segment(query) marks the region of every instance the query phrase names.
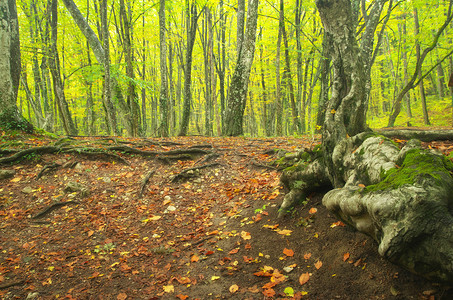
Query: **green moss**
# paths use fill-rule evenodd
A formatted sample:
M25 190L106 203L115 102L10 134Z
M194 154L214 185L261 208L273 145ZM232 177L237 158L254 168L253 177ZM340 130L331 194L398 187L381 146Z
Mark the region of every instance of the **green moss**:
M391 169L387 171L382 171L381 174L382 181L377 184L368 186L361 191L365 193L399 188L400 186L413 184L424 178L430 177L440 184L442 184L442 173L447 174L453 171L453 164L446 156L437 156L430 153L426 150L414 149L407 152L401 167Z

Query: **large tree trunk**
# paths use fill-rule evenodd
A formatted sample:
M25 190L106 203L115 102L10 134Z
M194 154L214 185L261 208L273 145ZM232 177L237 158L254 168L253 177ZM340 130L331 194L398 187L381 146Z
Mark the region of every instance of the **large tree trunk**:
M331 97L324 122L322 147L316 151L306 151L286 158L299 162L284 171L281 181L290 191L285 197L281 207L281 215L312 191L321 188L333 188L323 197L323 204L349 224L374 238L379 245L378 251L384 257L418 274L437 281L453 283L453 200L449 200L453 191L453 164L448 158L428 150L423 150L419 141L411 140L401 150L394 142L371 131L366 132L365 117L367 102L367 84L373 59L373 37L385 0L375 1L364 17L366 25L365 30L360 38L361 44L357 44L355 22L357 16L349 0L317 0L317 6L326 31L332 36L334 77Z
M248 83L255 50L256 33L258 13L258 4L259 0L249 0L245 32L244 39L240 48L240 51L229 89L225 122L225 130L224 135L231 136L235 136L242 135L243 131L243 117L245 109L248 87Z
M16 4L16 0L0 1L0 79L0 128L9 129L19 129L27 131L33 131L33 127L22 117L17 108L16 102L20 79L21 68L20 59L19 29L18 22Z

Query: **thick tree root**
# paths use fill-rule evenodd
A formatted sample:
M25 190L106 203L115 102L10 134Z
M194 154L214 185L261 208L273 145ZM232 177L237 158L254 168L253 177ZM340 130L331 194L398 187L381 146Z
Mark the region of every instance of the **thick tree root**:
M420 141L411 140L401 150L389 139L369 133L363 133L344 140L337 144L332 154L333 169L325 171L336 188L328 192L323 199L323 204L349 224L374 238L379 244L379 253L387 259L431 280L453 283L453 200L451 196L453 192L453 164L447 157L420 148ZM319 171L326 168L320 160L316 160L298 172L285 171L281 181L291 189L283 201L282 208L287 208L311 190Z
M44 173L46 170L55 169L61 166L61 165L57 163L53 163L51 164L45 165L41 170L36 177L36 180L39 180L44 174Z

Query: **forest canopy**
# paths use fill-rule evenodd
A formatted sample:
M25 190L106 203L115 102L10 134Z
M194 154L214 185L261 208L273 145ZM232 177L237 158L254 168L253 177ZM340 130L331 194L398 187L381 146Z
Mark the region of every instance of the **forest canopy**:
M241 43L244 38L249 2L244 0L196 1L123 1L91 0L57 1L17 0L22 56L22 74L18 97L18 106L21 113L37 127L60 134L99 135L111 134L141 136L176 135L181 132L182 123L187 123L186 134L223 135L230 83L238 60ZM243 134L250 136L266 136L312 133L321 127L324 104L330 97L332 70L328 44L324 41L324 30L314 1L282 1L259 2L255 49L248 83L247 98L244 104ZM436 41L435 34L445 21L448 1L388 1L375 34L375 42L380 41L380 47L371 70L371 83L367 120L369 127L424 125L447 126L451 125L451 107L453 92L447 85L453 66L452 54L451 23L446 27ZM72 3L79 11L102 47L108 63L99 61L96 52L76 23L68 8L68 3ZM364 20L371 3L357 9L358 37L362 33ZM422 52L432 46L421 66L420 73L415 71ZM165 101L162 103L162 72L166 73ZM416 72L415 80L402 97L398 97ZM166 45L165 68L162 67L161 45ZM111 90L111 102L106 102L106 90ZM165 14L164 23L159 23L161 13ZM190 102L186 103L187 90L190 95ZM182 122L186 110L188 122ZM62 110L62 104L67 103L67 111ZM187 68L189 55L192 68ZM187 76L191 69L190 86ZM159 32L163 24L164 36ZM162 132L162 126L169 127ZM165 10L160 9L163 2Z

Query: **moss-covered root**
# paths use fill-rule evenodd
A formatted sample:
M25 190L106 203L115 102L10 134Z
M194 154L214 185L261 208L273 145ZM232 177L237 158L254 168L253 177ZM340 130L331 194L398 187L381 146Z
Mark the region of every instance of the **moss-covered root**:
M398 157L403 160L401 166L386 172L379 183L365 187L351 184L328 192L323 199L323 204L330 210L336 213L344 220L359 230L372 236L379 244L379 253L391 261L400 265L413 272L432 280L453 283L453 200L451 196L453 192L452 163L444 157L425 150L411 148Z
M289 168L283 172L281 179L282 183L291 191L286 194L279 210L279 217L283 216L291 210L296 205L304 200L306 195L307 195L313 191L319 190L327 186L330 186L330 182L327 176L324 165L321 158L319 158L314 161L302 167L300 164L298 168Z

